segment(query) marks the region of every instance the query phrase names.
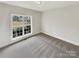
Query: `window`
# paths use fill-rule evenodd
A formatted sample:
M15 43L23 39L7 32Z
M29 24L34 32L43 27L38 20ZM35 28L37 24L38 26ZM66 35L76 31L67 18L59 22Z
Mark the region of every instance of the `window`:
M32 17L31 16L19 15L11 15L11 22L12 26L11 24L12 32L11 30L12 34L12 38L14 38L22 36L33 32L32 31L31 28L32 30L32 24L31 26L32 22Z
M29 25L30 26L25 26L24 29L24 34L32 33L31 32L31 26Z

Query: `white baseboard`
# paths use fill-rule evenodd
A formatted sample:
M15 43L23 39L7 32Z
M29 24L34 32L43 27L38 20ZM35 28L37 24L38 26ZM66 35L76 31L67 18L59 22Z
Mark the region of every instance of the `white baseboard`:
M58 36L49 34L50 33L41 32L48 35L49 35L49 36L57 38L66 42L70 43L74 45L79 46L79 42L73 41L71 41L67 39L62 38Z
M0 48L3 48L10 45L20 41L26 38L27 38L31 37L40 33L41 32L37 33L34 33L28 36L21 37L20 39L13 40L10 42L5 43L7 44L0 45Z
M58 38L59 39L70 43L74 45L79 46L79 42L72 41L59 37L55 35L52 35L48 33L43 32L39 32L42 33L43 33L48 35L52 37ZM12 44L17 42L23 39L20 39L20 40L12 42L7 43L1 46L0 47L1 48L5 47ZM37 34L29 35L31 36L39 34L39 33L35 33ZM26 38L27 38L27 37L26 36Z

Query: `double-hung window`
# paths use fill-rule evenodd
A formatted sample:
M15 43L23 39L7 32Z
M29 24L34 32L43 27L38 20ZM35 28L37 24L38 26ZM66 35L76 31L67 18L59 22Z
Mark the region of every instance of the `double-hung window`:
M21 15L17 15L13 14L11 16L11 30L12 38L22 37L22 36L32 33L32 16Z

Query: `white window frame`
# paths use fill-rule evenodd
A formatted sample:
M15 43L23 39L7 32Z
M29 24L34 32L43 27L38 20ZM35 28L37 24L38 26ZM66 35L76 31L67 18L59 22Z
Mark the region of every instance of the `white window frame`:
M33 29L32 24L32 16L26 15L13 14L11 14L11 27L10 25L11 29L11 40L16 40L26 36L26 37L31 35L32 33L32 27ZM31 18L31 25L30 23L31 29L31 33L25 34L24 33L24 25L23 28L23 32L22 36L20 36L13 38L13 26L12 28L13 24L12 26L13 20L13 16L21 16L26 17L27 16ZM24 20L23 19L23 21L24 21Z

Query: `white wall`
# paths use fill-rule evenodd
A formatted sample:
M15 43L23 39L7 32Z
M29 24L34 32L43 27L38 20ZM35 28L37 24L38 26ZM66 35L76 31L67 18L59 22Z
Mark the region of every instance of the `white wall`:
M79 5L74 5L70 6L62 8L54 9L43 12L42 19L41 23L42 21L42 32L43 32L49 35L63 40L71 43L79 46Z
M10 25L10 19L11 21L10 16L10 14L18 14L27 15L31 15L33 18L33 23L32 21L33 25L32 23L33 27L33 34L31 35L39 33L40 31L40 30L45 33L51 36L53 36L61 39L74 44L77 45L79 45L79 5L73 5L68 7L60 8L52 10L49 10L42 13L42 20L41 17L41 12L36 11L32 10L19 7L13 6L8 5L0 3L0 47L2 47L8 44L18 41L19 40L11 40L11 36ZM40 24L40 20L41 18L41 22Z
M39 33L40 31L40 24L41 12L36 11L32 10L19 7L9 5L0 3L0 47L2 47L6 45L17 41L21 39L13 40L11 40L11 35L10 22L11 18L10 20L10 14L16 14L27 15L31 15L32 17L33 22L32 23L33 27L33 31L32 35L35 34Z

